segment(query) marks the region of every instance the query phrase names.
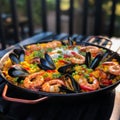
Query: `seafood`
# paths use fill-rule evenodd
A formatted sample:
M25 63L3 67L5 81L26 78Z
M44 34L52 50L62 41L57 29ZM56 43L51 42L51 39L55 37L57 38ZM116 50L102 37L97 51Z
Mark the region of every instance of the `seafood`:
M62 40L61 43L62 41L62 45L68 45L72 46L74 43L72 42L74 42L71 37L67 37L69 38L66 40Z
M40 64L40 58L38 57L33 58L30 62L31 63L35 64L34 63Z
M40 58L40 63L42 63L38 65L41 69L48 70L54 70L55 68L54 62L53 61L51 57L46 53L45 54L45 58Z
M101 62L102 56L101 54L98 54L92 61L90 65L90 68L95 69L99 64Z
M91 62L91 53L90 52L86 52L85 61L85 63L89 69Z
M12 53L9 54L9 58L10 58L13 64L17 64L23 61L24 61L25 54L24 50L20 49L14 49Z
M36 72L38 73L34 73L29 75L24 79L23 83L24 87L32 90L38 91L43 83L44 83L44 79L42 75L41 76L41 72Z
M43 49L54 48L61 46L62 43L59 41L55 40L47 43L35 44L27 46L27 50L28 49L31 51L39 50Z
M85 61L85 57L75 52L72 52L72 56L70 58L71 63L76 64L83 64Z
M73 88L73 91L78 92L76 93L80 92L80 88L79 85L71 75L68 74L64 77L67 77L68 81L70 80Z
M120 75L120 65L114 65L109 67L109 72L114 75Z
M58 69L59 72L64 74L74 72L72 71L73 65L74 64L68 64L64 66L63 66Z
M72 41L70 37L68 41L67 39L67 43L63 40L64 46L61 41L52 41L45 43L40 43L32 45L28 45L25 50L23 49L15 49L12 51L10 53L7 60L5 60L4 64L1 70L6 79L7 79L12 83L15 85L31 90L39 92L40 91L57 93L61 94L70 93L78 93L83 92L94 91L110 85L120 80L120 65L119 61L118 56L112 56L116 53L109 51L106 50L108 49L100 48L95 46L89 45L91 46L76 45L73 40Z
M119 65L115 62L104 62L103 65L108 65L109 66L108 70L111 74L116 75L120 75L120 65Z
M23 68L22 67L22 66L18 64L14 64L16 65L11 66L8 71L8 74L12 77L24 77L28 76L29 72L28 74L28 71Z
M99 48L95 46L84 46L80 48L80 51L89 52L94 56L95 56L99 53L101 52Z
M75 91L68 89L65 85L64 87L63 85L59 87L61 92L64 91L62 92L71 93L75 93Z
M60 90L60 88L59 87L65 84L64 83L62 80L58 79L54 79L52 80L51 80L47 82L45 82L42 86L42 90L48 92L59 92Z
M93 82L92 83L88 83L87 79L85 78L80 78L78 82L81 88L82 89L86 91L92 91L98 89L99 89L100 85L99 87L99 82L98 81L95 77L91 77L93 78Z

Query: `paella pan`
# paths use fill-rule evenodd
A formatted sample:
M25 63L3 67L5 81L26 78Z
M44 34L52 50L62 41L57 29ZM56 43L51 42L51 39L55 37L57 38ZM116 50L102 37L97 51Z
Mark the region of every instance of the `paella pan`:
M15 49L6 54L1 60L1 74L4 79L9 83L12 85L29 92L37 94L41 94L45 96L77 96L97 93L98 92L110 90L114 88L119 84L120 80L120 58L117 52L114 52L106 48L95 45L89 44L79 44L79 45L75 42L69 39L69 40L60 41L56 40L51 41L46 43L39 43L28 45L23 48Z

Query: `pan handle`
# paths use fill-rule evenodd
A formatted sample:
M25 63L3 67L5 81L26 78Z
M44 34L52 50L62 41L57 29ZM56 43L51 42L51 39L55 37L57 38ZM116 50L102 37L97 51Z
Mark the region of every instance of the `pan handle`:
M8 90L8 86L9 85L5 84L5 87L4 87L2 95L3 99L7 100L8 101L16 102L30 104L35 104L42 101L46 99L48 99L48 97L43 97L38 99L32 100L23 99L15 98L10 97L6 96Z

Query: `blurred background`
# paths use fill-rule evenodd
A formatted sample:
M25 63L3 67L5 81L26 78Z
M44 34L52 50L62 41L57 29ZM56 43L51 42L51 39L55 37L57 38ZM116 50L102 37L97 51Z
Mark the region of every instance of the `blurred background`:
M82 34L83 7L83 1L85 0L74 0L74 16L73 23L73 32L78 34ZM101 18L102 22L102 26L99 26L101 31L101 35L108 35L109 24L111 12L112 0L103 0L102 7L102 13ZM40 0L34 0L32 1L33 13L33 19L34 23L33 23L36 34L42 31L41 10L41 4ZM69 0L61 0L60 6L61 10L61 32L68 33L68 25L69 15L68 17L69 12L69 10L68 12L70 6L69 4ZM47 17L48 27L48 31L55 32L55 6L56 8L55 0L47 0ZM89 0L88 10L88 14L87 19L88 17L87 24L87 31L86 35L93 35L94 33L95 16L94 18L95 10L95 0ZM10 4L9 0L0 0L0 2L2 10L2 17L4 20L5 24L10 23L11 19L11 11ZM26 11L26 5L25 0L16 0L17 6L18 18L22 20L23 22L23 24L27 22ZM115 15L115 27L113 36L120 37L120 1L118 1L116 6ZM7 36L12 37L12 33L13 31L11 27L9 30L7 28ZM25 24L23 29L27 34L28 30L27 26L25 26ZM24 34L21 35L23 35L22 38L23 39L25 38Z

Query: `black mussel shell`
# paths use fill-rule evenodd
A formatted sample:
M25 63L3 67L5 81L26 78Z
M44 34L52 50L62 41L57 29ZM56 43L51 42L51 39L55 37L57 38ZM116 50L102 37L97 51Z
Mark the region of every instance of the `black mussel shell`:
M12 53L11 54L10 52L9 57L13 64L18 64L19 62L19 60L16 54Z
M63 86L58 87L60 88L60 91L68 93L75 93L75 91L69 89L65 86L61 85Z
M67 43L66 42L62 40L62 42L61 40L62 45L67 45Z
M85 61L86 66L89 68L91 63L91 53L90 52L86 52Z
M17 83L21 83L22 80L24 80L24 77L18 77L16 80Z
M110 74L109 79L114 79L116 76L117 75Z
M47 67L42 65L43 64L38 64L38 67L44 70L49 70L51 69Z
M102 54L102 61L106 61L106 59L108 56L109 55L112 53L110 51L106 51L106 52Z
M22 62L24 61L25 57L25 56L24 52L20 54L19 57L19 61Z
M71 75L67 74L66 77L70 78L71 82L72 82L72 86L73 86L75 92L77 93L81 91L80 88L80 86L79 85Z
M59 72L64 74L73 72L73 64L68 64L64 66L63 66L58 69L58 73Z
M55 68L55 66L51 65L46 59L40 58L41 65L40 66L44 69L45 67L45 70L54 70Z
M51 57L46 53L45 54L45 58L49 64L55 68L55 66L53 61Z
M92 61L90 65L90 68L93 69L94 69L98 66L102 59L102 55L100 54L98 54Z
M118 53L117 52L113 52L108 59L105 60L107 61L111 61L112 59L117 57L118 55Z
M22 49L14 49L13 52L18 55L21 55L19 54L24 53L24 50Z
M18 55L19 59L19 63L20 62L24 61L25 53L26 52L22 49L14 49L13 52L17 55Z
M13 66L8 70L8 74L12 77L24 77L28 76L29 73L27 73L29 72L19 66L15 65L17 66Z

